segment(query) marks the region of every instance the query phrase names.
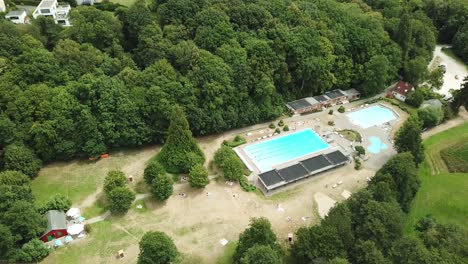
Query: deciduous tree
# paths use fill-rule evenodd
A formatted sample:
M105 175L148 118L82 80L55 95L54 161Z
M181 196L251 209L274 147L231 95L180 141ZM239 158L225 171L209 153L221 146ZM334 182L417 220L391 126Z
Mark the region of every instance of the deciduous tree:
M188 180L191 187L196 188L203 188L207 185L209 184L208 172L206 170L202 165L198 164L191 168L189 175L189 179Z
M126 213L130 208L132 203L135 199L135 195L128 187L124 186L125 187L116 187L110 191L111 192L107 195L107 199L109 200L111 212L116 213Z
M400 153L408 151L412 154L416 163L419 164L423 159L423 150L421 134L422 130L422 124L420 120L419 120L417 116L412 116L407 119L403 125L397 132L395 136L395 149Z
M243 232L239 235L239 240L234 254L233 259L235 263L241 263L241 259L245 256L247 251L254 246L257 245L269 246L270 248L278 254L281 254L281 249L277 241L277 238L272 229L269 221L265 218L252 218L249 227Z
M173 263L179 255L179 253L171 238L162 232L154 231L156 232L149 232L145 233L139 243L140 252L138 258L138 264L162 264Z

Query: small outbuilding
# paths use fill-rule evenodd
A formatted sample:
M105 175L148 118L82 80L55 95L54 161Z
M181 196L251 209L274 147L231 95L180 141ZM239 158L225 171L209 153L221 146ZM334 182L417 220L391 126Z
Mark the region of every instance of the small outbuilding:
M27 14L26 10L22 9L18 10L11 11L5 15L5 18L16 24L22 24L26 23L27 15Z
M360 99L360 92L358 90L354 89L350 89L342 91L346 96L346 98L348 101L352 101Z
M68 235L67 230L66 215L64 212L56 210L50 210L46 212L44 216L47 220L47 228L45 232L40 238L42 241L47 242L52 240L58 238Z

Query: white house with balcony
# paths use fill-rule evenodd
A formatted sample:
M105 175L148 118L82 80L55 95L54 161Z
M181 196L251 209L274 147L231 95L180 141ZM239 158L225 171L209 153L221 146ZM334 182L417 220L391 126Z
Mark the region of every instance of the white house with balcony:
M64 26L71 26L69 19L69 14L72 7L68 4L60 4L55 0L42 0L33 13L33 17L36 18L42 16L52 17L57 24Z

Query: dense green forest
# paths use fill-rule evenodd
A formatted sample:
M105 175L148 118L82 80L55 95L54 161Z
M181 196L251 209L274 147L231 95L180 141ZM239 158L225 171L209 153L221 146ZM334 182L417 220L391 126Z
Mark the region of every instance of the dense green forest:
M247 1L207 0L159 0L149 5L140 0L130 7L117 7L108 2L104 11L91 7L72 8L73 27L64 28L55 25L52 20L42 17L33 21L32 25L19 27L7 21L0 21L0 132L0 146L4 151L3 157L14 156L18 147L43 161L95 156L117 147L131 147L154 142L163 142L171 110L176 104L183 107L194 135L214 133L271 119L283 113L285 101L338 88L357 88L366 96L377 94L400 75L415 84L422 80L436 40L436 29L425 13L420 1L410 1L405 6L394 0L392 8L382 7L372 1L355 1L351 3L313 0L306 1L268 0ZM8 148L13 143L17 148Z

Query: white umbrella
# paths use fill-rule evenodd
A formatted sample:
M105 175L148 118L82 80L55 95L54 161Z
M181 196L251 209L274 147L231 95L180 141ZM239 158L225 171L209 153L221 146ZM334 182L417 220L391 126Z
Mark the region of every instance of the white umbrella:
M78 208L70 208L66 213L67 216L69 217L76 218L80 216L80 209Z
M73 225L69 227L68 227L67 231L69 235L77 235L84 231L84 225L82 224L75 224Z

